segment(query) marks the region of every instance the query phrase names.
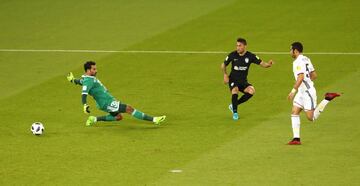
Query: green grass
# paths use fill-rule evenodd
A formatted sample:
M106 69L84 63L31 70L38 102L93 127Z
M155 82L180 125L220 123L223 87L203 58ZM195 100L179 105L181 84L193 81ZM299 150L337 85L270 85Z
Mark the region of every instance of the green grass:
M310 124L302 114L302 146L290 146L284 145L291 137L290 109L292 104L285 99L293 83L291 60L289 55L258 55L265 60L273 59L277 62L270 70L255 66L251 66L249 79L256 89L256 95L247 103L239 107L240 120L234 123L227 108L230 101L228 87L222 84L220 64L227 54L127 54L43 53L0 52L0 84L2 88L0 96L0 185L212 185L358 185L360 170L360 149L356 139L360 134L360 130L356 116L360 109L359 100L360 63L357 55L309 55L319 75L316 84L319 102L326 91L340 91L345 95L330 103L318 121ZM0 3L0 48L37 49L92 49L115 50L170 50L233 51L235 38L241 36L248 38L250 51L287 51L292 40L301 40L305 45L305 52L359 52L360 14L358 10L360 3L356 1L258 1L181 1L110 1L102 3L96 1L54 2L44 0L35 2L19 1L4 1ZM100 123L93 127L85 127L86 116L82 112L80 97L80 87L73 86L66 81L65 75L70 71L80 77L83 62L90 59L97 60L98 76L115 97L149 114L168 116L164 126L156 127L126 115L123 121L111 123ZM31 122L42 121L46 127L45 135L38 137L32 135L29 130ZM89 101L94 115L105 114L95 109L94 101ZM183 173L169 173L173 169L181 169Z

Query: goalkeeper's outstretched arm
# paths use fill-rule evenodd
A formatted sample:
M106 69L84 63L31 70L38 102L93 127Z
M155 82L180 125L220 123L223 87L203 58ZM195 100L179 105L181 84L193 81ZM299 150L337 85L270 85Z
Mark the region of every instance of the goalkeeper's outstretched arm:
M67 80L70 82L75 84L76 85L82 85L81 79L76 79L72 73L71 71L67 76Z

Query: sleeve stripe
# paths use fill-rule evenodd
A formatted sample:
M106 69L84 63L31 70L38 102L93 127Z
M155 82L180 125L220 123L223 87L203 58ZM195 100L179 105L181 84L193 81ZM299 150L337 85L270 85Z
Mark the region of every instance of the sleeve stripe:
M82 92L82 95L85 95L83 94L88 95L88 93L86 92Z

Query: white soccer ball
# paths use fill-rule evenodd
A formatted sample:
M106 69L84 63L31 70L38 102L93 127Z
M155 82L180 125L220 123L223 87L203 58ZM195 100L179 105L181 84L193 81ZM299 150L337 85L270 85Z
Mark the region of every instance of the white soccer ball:
M36 122L32 124L31 128L31 132L35 135L39 135L43 134L43 133L45 129L42 123L40 122Z

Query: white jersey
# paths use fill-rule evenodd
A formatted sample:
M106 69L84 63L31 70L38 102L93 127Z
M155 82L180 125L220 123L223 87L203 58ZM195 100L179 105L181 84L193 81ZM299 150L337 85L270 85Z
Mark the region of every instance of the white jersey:
M298 89L300 93L301 92L304 92L311 89L315 89L314 86L314 84L310 77L310 73L314 71L316 71L315 70L309 58L301 54L294 60L293 65L293 70L295 79L296 81L299 74L304 74L304 78L303 81Z

